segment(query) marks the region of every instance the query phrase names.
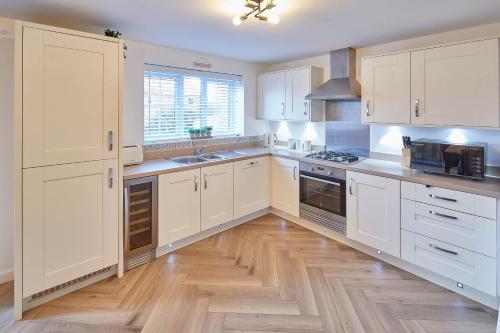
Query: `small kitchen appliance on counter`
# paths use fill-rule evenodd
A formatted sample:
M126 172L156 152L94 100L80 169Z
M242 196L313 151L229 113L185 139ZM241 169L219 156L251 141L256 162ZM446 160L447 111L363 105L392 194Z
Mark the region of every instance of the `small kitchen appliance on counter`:
M485 177L485 164L487 143L454 143L445 141L428 139L419 139L412 142L411 147L411 159L410 168L420 170L425 172L456 176L477 179L481 179Z
M142 146L136 145L133 145L129 146L124 146L123 149L123 164L125 165L129 165L142 164L144 159L143 155L143 150Z

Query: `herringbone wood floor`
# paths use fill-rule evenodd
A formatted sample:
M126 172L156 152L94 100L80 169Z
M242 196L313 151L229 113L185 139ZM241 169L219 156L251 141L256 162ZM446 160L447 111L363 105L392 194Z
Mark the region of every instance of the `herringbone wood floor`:
M173 332L389 332L494 332L497 315L495 311L382 262L374 258L275 216L269 215L186 247L127 273L123 279L112 278L90 286L27 312L24 320L9 329L26 332Z

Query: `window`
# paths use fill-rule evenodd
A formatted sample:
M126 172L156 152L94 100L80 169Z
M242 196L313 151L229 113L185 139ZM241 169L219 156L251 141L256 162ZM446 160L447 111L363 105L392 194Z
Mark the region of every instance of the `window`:
M243 106L243 85L241 76L181 69L170 67L147 65L144 74L144 142L148 143L189 138L188 129L192 127L213 126L212 135L217 136L241 135L241 121Z

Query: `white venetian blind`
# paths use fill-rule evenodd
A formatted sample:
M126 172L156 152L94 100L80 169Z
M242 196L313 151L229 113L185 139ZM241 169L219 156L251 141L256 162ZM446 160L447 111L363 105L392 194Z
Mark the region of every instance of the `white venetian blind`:
M189 137L188 129L192 127L197 128L204 126L213 126L212 136L241 135L240 120L243 110L243 84L241 76L159 66L147 65L144 74L144 139L145 143L182 139Z

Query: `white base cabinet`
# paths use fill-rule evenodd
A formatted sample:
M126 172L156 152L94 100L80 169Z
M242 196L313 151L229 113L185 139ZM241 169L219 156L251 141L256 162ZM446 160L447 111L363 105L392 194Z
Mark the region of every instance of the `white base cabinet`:
M347 237L386 253L400 258L400 181L392 179L347 171L346 175L347 187L346 213L347 223Z
M223 164L201 168L202 183L201 192L201 231L206 230L233 220L233 163Z
M259 158L240 161L234 163L234 218L236 219L269 207L270 203L270 157Z
M283 158L272 157L271 162L271 203L273 207L285 213L298 217L299 215L299 204L300 200L299 195L299 162L297 161Z
M158 246L161 247L190 236L200 232L200 194L201 190L200 169L190 170L166 174L158 176Z
M490 295L496 296L496 257L497 239L496 216L497 212L496 199L448 189L407 182L401 182L401 258L407 261Z
M118 160L98 161L24 169L23 171L23 298L106 267L117 264L118 260L118 225L119 185L118 179Z

